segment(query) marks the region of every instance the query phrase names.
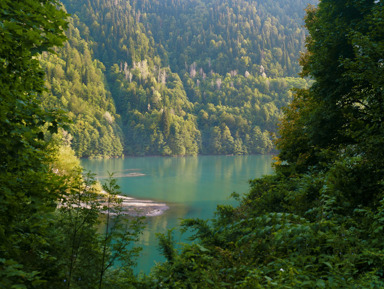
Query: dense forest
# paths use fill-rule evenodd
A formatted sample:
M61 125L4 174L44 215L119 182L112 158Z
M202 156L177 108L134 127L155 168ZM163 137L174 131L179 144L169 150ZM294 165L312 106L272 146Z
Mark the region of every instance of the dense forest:
M42 96L42 105L47 109L60 108L68 112L68 117L72 123L68 129L67 140L72 146L78 157L97 157L122 156L123 148L123 138L119 124L119 117L116 113L115 105L110 93L106 86L104 72L106 67L99 61L92 58L92 51L86 41L80 37L79 31L76 27L81 26L78 19L69 17L69 25L65 33L68 38L64 46L56 49L55 53L43 53L40 58L40 62L46 73L46 85L49 91Z
M171 231L160 237L160 245L168 261L155 267L152 274L151 288L384 288L384 233L384 178L383 146L384 142L383 102L384 58L384 3L380 1L346 1L322 0L317 7L309 7L306 11L305 23L309 33L306 42L307 52L301 56L302 77L311 77L315 82L309 89L297 89L291 104L286 108L279 129L280 136L277 141L278 155L275 161L276 174L251 181L249 194L241 198L239 207L219 206L215 218L211 220L193 219L183 221L183 229L195 231L194 244L185 244L181 250L177 250Z
M159 236L159 247L166 259L164 263L158 263L148 275L134 275L132 268L139 249L132 246L142 230L142 219L122 217L116 182L112 178L103 185L104 193L91 174L83 174L72 149L77 126L96 123L93 132L107 139L98 143L98 152L93 151L97 146L84 147L84 154L107 155L109 138L122 140L122 135L117 125L120 121L108 90L108 78L114 78L113 71L104 78L102 61L90 60L92 40L76 33L77 17L70 19L55 0L18 1L4 0L0 2L0 147L0 288L250 288L384 288L384 151L384 105L384 3L380 1L350 1L320 0L318 6L306 8L305 24L309 34L305 41L307 50L300 58L301 76L312 78L311 86L296 89L291 103L284 108L284 115L280 123L276 145L279 151L275 160L275 174L250 181L250 192L244 196L232 195L239 200L239 206L220 205L212 220L188 219L183 221L182 230L193 230L192 243L177 247L171 231ZM168 97L169 102L175 104L174 111L163 109L154 114L137 110L135 118L159 117L163 135L180 134L176 125L188 127L191 134L199 123L194 117L187 93L176 98ZM175 69L161 65L156 71L168 79L161 85L171 94L185 84ZM67 53L78 55L84 66L66 65L63 59ZM117 82L125 66L114 63L113 67ZM150 60L136 60L136 68L151 67ZM157 5L143 2L142 9L155 9ZM182 148L163 138L169 149ZM130 76L123 73L121 90ZM80 95L72 94L69 86L76 86ZM60 107L54 106L55 96L60 96ZM101 220L106 225L105 231L99 230ZM219 126L222 136L228 129ZM117 0L109 3L117 6L121 2ZM54 84L46 83L49 79L58 81ZM87 76L100 80L93 83ZM121 154L121 140L120 148L112 153ZM182 2L174 0L175 8ZM72 34L76 36L65 43ZM90 96L96 96L94 104ZM212 104L212 110L220 106Z
M299 67L297 60L304 47L305 32L302 20L307 1L190 1L110 1L100 0L78 1L64 0L65 7L72 15L69 19L70 25L66 32L68 40L62 48L56 49L57 55L45 54L40 58L47 74L47 83L50 93L44 97L43 103L47 108L57 106L68 111L72 122L67 134L78 157L115 157L123 155L166 155L229 154L262 154L271 152L274 147L272 142L277 130L277 122L281 115L281 108L292 100L292 87L308 87L308 81L298 77Z
M142 219L121 218L121 204L117 198L118 188L112 179L102 187L106 193L102 193L101 185L94 180L92 174L82 174L79 161L70 147L69 131L74 132L74 127L84 122L83 117L91 124L100 122L92 132L107 138L118 137L114 130L113 122L107 119L115 117L111 100L100 81L91 85L82 85L78 78L94 73L94 80L103 80L99 71L100 63L90 61L88 47L78 37L62 46L66 38L64 33L77 33L70 23L66 23L67 16L56 1L11 1L5 0L0 2L0 148L0 288L107 288L117 288L112 285L115 279L133 277L132 265L133 257L137 255L139 249L130 245L137 239L142 227ZM84 72L78 66L66 64L58 57L46 54L57 52L63 57L67 54L77 56L79 50L83 56ZM94 100L100 99L98 105L76 98L70 85L79 86L77 92L85 97L95 96ZM103 212L103 222L107 224L104 233L99 230L101 212ZM55 105L56 99L52 97L51 92L61 96L61 108ZM80 113L90 107L95 111L95 115ZM100 148L105 149L107 142L101 141ZM74 106L69 113L61 109ZM52 79L52 85L48 87L46 79ZM113 218L114 227L108 226ZM46 77L43 68L48 72ZM116 263L120 266L110 266ZM105 112L110 114L107 118Z

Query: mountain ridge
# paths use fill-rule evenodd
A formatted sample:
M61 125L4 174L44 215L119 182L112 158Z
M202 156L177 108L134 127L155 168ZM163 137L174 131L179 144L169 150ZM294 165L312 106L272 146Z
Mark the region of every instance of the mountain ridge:
M73 146L78 156L87 157L109 157L125 155L163 155L240 154L269 153L273 151L273 142L277 121L281 116L281 108L289 103L292 97L291 87L307 87L308 82L295 76L300 70L296 63L300 50L304 48L305 30L300 26L304 12L304 1L299 0L270 2L240 1L122 1L89 0L85 1L63 0L63 4L76 20L77 42L81 39L87 43L92 61L101 65L101 76L94 75L92 80L87 75L81 78L83 87L89 81L94 83L103 81L107 94L103 97L107 103L112 96L114 106L108 112L116 122L113 129L85 119L85 126L91 130L94 125L99 126L98 132L84 140L77 125L72 127ZM99 139L101 135L109 135L102 143L102 149ZM82 96L77 91L76 96L84 100ZM64 107L71 111L76 108Z

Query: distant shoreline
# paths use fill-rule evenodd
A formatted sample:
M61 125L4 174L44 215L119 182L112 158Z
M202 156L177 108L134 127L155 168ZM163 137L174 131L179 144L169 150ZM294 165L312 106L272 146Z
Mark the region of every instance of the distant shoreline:
M257 153L253 154L238 154L240 155L234 154L207 154L187 155L136 155L130 155L116 156L96 157L81 157L80 160L107 160L116 159L133 158L137 158L146 157L151 158L151 157L155 158L159 157L160 158L179 158L190 157L211 156L248 156L259 155L266 156L275 155L277 154L276 150L271 152L262 154Z

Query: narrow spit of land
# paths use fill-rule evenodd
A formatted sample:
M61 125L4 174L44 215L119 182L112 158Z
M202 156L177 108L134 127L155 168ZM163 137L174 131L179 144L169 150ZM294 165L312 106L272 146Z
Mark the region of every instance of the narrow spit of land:
M132 216L139 217L152 217L161 215L170 208L166 203L158 202L151 200L138 199L121 195L117 195L117 198L121 200L119 214ZM99 207L102 213L104 214L108 212L105 209L108 204L108 193L102 190L99 194ZM89 208L91 206L81 201L80 205L76 204L70 205L73 207L80 207ZM109 208L113 209L108 213L115 216L116 210L111 207ZM58 207L67 206L67 204L59 204Z
M165 211L169 209L169 208L165 203L157 202L156 202L152 200L145 200L137 199L120 195L119 197L122 201L122 208L123 208L122 212L125 214L133 216L145 216L149 217L156 216L163 214Z

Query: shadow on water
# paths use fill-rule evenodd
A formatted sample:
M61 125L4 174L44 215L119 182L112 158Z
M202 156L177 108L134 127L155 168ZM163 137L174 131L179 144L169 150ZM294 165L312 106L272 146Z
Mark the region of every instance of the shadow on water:
M85 169L90 170L96 174L102 183L109 172L114 172L123 194L130 197L141 199L148 199L160 202L165 202L169 208L163 215L147 218L147 225L143 232L138 245L143 247L136 270L137 273L141 271L147 274L154 264L164 260L158 251L156 233L165 233L168 229L178 226L181 218L212 218L218 204L236 204L235 200L228 200L232 192L243 194L248 192L249 186L248 181L254 178L273 173L272 165L272 156L254 155L250 156L217 156L179 157L140 157L120 159L96 160L81 160ZM186 236L176 235L175 242L186 241Z

